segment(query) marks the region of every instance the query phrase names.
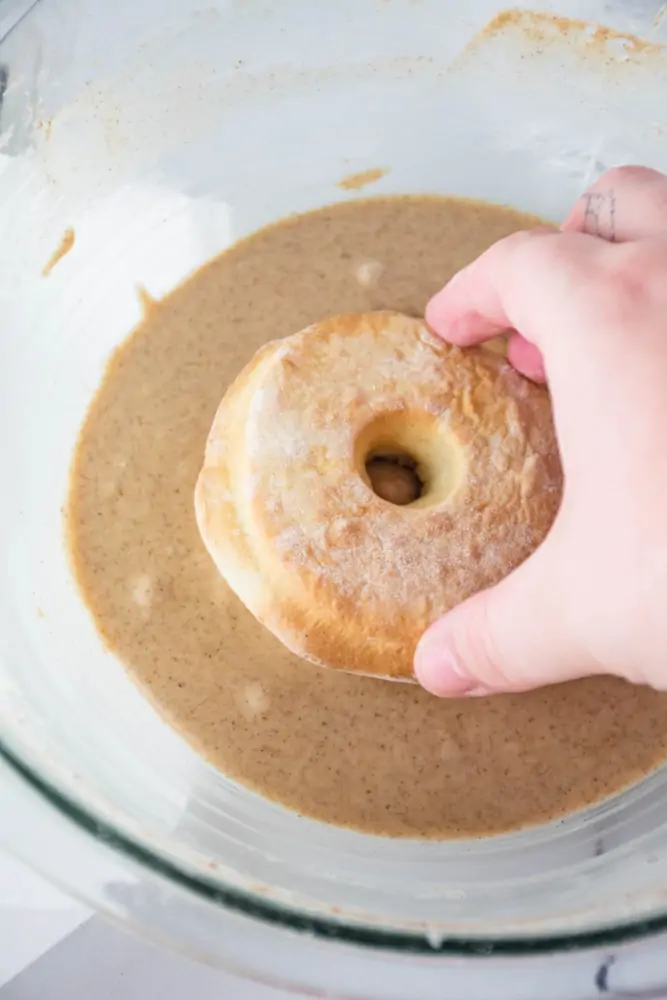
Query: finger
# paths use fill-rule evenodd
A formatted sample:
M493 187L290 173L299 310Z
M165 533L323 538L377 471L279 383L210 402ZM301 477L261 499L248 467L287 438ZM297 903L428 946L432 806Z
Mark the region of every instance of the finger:
M433 331L448 341L462 347L479 344L508 329L518 330L524 338L537 347L548 364L548 351L566 345L568 330L563 328L563 318L567 316L568 304L573 304L595 268L599 269L612 248L602 241L583 234L539 231L516 233L496 243L456 276L431 299L426 308L426 318ZM519 361L537 365L534 354L528 359L522 358L523 347L517 341L512 349Z
M582 232L612 242L628 242L661 234L667 233L667 176L650 168L638 166L623 166L606 171L577 201L561 227L563 232Z
M557 588L551 566L551 547L548 541L530 559L499 584L470 598L433 625L423 636L416 651L414 668L416 678L425 689L440 697L455 697L522 691L599 672L601 667L571 638L571 631L564 627L563 609L558 606Z
M426 321L436 333L444 339L461 347L468 347L480 344L506 331L513 325L508 315L507 307L499 288L498 272L507 270L507 260L513 258L517 250L530 238L527 232L518 232L496 243L469 265L460 271L438 292L427 303L425 314Z
M527 378L539 383L544 383L546 379L544 361L538 348L532 344L516 331L511 331L508 338L507 357L514 368Z

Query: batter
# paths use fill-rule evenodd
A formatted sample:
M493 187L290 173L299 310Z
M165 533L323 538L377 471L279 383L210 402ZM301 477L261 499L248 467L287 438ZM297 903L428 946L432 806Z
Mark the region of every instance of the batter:
M667 757L667 696L610 679L596 678L522 695L444 702L411 685L390 683L317 668L294 657L256 621L225 586L203 546L194 520L193 493L210 424L225 388L264 341L290 334L330 314L390 309L420 316L429 297L455 272L496 239L537 221L508 209L451 199L408 197L356 201L288 219L253 235L205 266L158 304L115 354L82 430L73 465L68 520L73 565L82 593L103 638L168 720L219 769L260 793L315 818L377 834L420 837L460 837L492 834L547 820L610 795L645 775Z

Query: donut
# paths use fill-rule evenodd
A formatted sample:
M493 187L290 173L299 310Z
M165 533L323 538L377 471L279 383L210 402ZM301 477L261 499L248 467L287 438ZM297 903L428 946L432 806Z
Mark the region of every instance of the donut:
M413 680L412 661L417 641L427 626L469 595L494 584L524 560L546 536L560 505L562 477L548 391L520 376L501 355L482 349L461 350L438 339L421 320L391 312L335 316L261 348L228 389L213 420L195 493L195 512L201 537L220 573L250 611L295 654L322 666L395 680Z

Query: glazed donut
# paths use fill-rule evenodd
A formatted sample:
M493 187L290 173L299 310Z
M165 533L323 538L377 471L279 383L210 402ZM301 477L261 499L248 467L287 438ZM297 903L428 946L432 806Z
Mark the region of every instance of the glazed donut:
M253 614L296 654L320 665L397 680L412 680L412 658L418 638L429 624L469 595L500 580L530 554L548 532L560 503L562 477L547 390L524 379L498 354L480 349L462 351L436 338L422 321L393 312L335 316L261 349L228 389L213 421L195 494L195 510L201 536L220 573ZM413 475L413 488L383 500L373 489L373 465L379 461Z

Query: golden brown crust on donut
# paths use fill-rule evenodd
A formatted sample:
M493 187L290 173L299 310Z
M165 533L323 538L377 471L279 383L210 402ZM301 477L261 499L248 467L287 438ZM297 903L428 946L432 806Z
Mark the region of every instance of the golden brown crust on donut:
M410 681L415 645L426 627L462 599L500 580L530 554L548 532L560 502L561 476L548 393L517 374L501 356L484 350L459 351L433 336L423 322L391 312L331 318L287 339L265 345L229 388L214 419L195 496L196 513L202 537L221 573L251 611L294 652L324 666ZM413 455L426 481L424 497L407 507L394 506L374 494L363 466L368 452L397 445Z

